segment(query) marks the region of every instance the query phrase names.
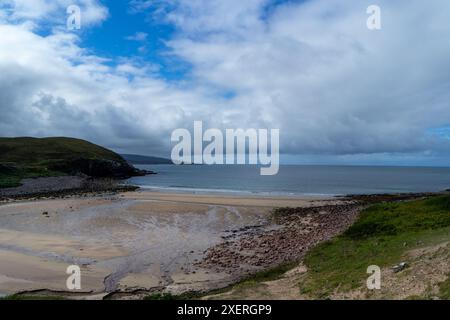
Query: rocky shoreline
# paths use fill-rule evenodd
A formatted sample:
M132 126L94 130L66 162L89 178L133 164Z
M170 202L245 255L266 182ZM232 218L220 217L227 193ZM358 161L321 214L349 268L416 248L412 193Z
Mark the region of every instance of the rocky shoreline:
M123 184L120 180L105 178L93 178L81 175L75 176L45 177L42 178L28 179L22 180L22 185L18 187L0 189L0 202L8 202L20 200L52 199L63 198L71 196L92 196L101 195L107 193L114 193L134 191L140 188L139 187Z
M304 208L281 208L273 211L273 229L268 231L262 228L251 228L234 232L232 236L224 240L224 242L206 251L205 257L197 266L213 270L217 272L225 272L241 278L262 270L275 267L282 264L301 260L307 251L319 243L328 240L344 231L355 222L359 213L366 205L356 202L339 205L332 205Z
M273 223L275 227L271 231L261 227L249 228L242 230L234 230L230 236L224 238L224 242L206 251L205 257L197 266L231 274L240 279L259 271L275 267L287 263L300 261L311 248L342 233L356 221L360 212L374 203L404 201L422 198L438 194L436 193L410 193L404 194L348 195L339 199L343 201L343 204L308 207L290 208L278 208L273 211Z

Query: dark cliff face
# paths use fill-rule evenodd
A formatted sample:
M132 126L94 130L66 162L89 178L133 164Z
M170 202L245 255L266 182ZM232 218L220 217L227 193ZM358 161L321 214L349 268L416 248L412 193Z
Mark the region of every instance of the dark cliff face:
M91 159L77 158L77 159L61 161L52 164L50 169L72 175L83 174L93 177L108 177L120 179L126 179L135 176L140 176L152 173L150 172L140 170L136 168L124 161L118 161L106 159Z

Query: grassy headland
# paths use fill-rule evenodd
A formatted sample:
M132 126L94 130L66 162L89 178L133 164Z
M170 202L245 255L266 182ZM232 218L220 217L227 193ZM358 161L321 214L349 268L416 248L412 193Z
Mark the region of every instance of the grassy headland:
M45 177L76 174L82 173L90 176L109 177L126 177L137 173L137 170L128 164L121 156L110 150L83 140L68 138L25 138L0 138L0 188L19 186L22 179L27 178Z

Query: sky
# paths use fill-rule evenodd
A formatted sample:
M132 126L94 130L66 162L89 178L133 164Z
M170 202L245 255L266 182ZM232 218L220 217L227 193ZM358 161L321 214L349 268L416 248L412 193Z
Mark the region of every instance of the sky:
M178 128L192 129L194 121L203 121L205 127L225 129L250 128L280 129L280 148L283 163L318 164L408 165L450 166L450 3L446 0L244 0L0 0L0 136L67 136L85 139L120 152L169 157L172 145L170 139L172 131ZM381 8L381 30L367 29L367 7L374 4ZM81 29L72 31L67 28L68 6L76 4L81 10Z

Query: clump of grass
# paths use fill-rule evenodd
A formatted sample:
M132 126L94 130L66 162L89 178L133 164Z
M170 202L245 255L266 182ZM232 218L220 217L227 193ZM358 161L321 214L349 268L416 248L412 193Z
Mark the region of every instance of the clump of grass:
M240 284L255 283L270 281L276 280L280 278L283 274L292 269L299 264L297 263L299 262L288 262L290 263L285 263L273 268L263 271L257 273L249 277L240 282Z
M427 199L400 203L378 204L363 211L357 222L342 235L320 245L310 251L305 258L305 263L309 270L308 275L301 287L301 292L315 298L326 298L337 289L341 291L346 291L362 286L364 281L367 277L366 270L369 265L376 265L383 267L398 263L405 251L420 245L431 244L437 241L448 240L450 232L450 196L440 196Z
M441 299L446 300L450 300L450 273L449 275L448 273L447 278L444 282L440 283L439 288L439 293L438 297Z
M49 177L54 176L60 176L64 174L57 171L50 170L45 167L38 166L34 165L24 166L16 164L8 163L0 163L0 188L6 188L17 187L21 185L21 180L27 178Z
M156 294L149 295L144 298L144 300L177 300L176 297L169 293L154 293Z
M8 165L4 165L0 164L0 188L7 188L20 186L20 182L22 178L22 173L16 168L12 166Z
M10 188L17 187L21 185L20 182L22 179L21 177L17 176L8 176L0 175L0 188Z

